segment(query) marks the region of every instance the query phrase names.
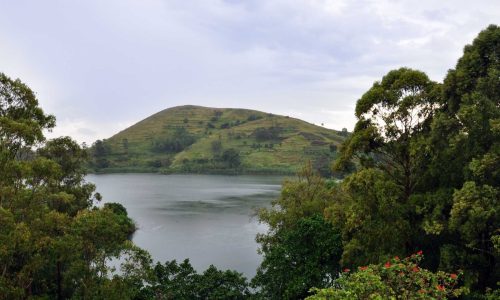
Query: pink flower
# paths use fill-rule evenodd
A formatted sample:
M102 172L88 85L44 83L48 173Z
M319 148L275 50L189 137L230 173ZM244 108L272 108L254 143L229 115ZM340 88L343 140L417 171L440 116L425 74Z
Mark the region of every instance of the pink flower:
M391 267L391 263L390 262L386 262L384 266L386 268L387 268Z
M457 279L458 275L457 277L457 274L452 273L451 275L450 273L450 278L453 279Z

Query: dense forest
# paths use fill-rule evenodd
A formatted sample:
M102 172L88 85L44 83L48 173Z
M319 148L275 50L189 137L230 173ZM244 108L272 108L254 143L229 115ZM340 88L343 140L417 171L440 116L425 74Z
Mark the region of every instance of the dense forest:
M101 197L84 178L89 153L68 137L45 140L44 131L55 127L55 118L41 110L33 91L19 80L0 74L0 299L359 299L500 299L500 256L500 27L491 25L465 47L463 55L441 83L433 82L421 71L405 68L390 71L358 99L355 114L358 120L353 132L342 145L332 168L350 172L341 182L321 177L310 164L305 166L296 179L284 182L281 196L274 201L271 208L259 211L259 219L270 227L268 232L257 237L263 259L255 277L249 281L237 272L211 267L199 274L187 260L153 263L148 253L134 245L129 238L136 228L124 207L115 203L97 205ZM120 271L110 266L110 261L119 259L122 264ZM158 148L171 150L167 144L157 143Z

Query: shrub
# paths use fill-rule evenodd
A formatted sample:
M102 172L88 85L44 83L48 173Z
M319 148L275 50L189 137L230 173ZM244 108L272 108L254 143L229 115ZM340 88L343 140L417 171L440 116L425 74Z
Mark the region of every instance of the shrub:
M276 140L280 139L280 135L282 131L282 127L271 127L267 128L257 128L253 133L253 134L257 140L257 141L261 141Z
M467 292L467 289L463 287L458 287L460 278L463 273L446 273L442 271L434 272L419 267L419 264L423 257L422 252L420 251L408 257L403 259L396 257L384 264L379 264L359 267L356 272L352 272L348 269L344 269L344 271L338 279L334 281L333 287L325 289L312 289L316 294L306 299L312 300L335 299L442 299L455 298Z

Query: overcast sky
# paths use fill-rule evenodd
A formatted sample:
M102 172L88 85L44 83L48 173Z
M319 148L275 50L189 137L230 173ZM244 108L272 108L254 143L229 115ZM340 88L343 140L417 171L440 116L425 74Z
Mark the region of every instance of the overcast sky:
M58 125L52 135L69 135L81 142L91 143L97 139L106 138L152 114L169 107L188 104L216 107L250 108L298 118L333 129L354 128L354 107L357 99L389 70L405 66L422 70L434 80L442 81L448 69L454 66L465 44L470 43L480 30L500 21L500 0L444 0L370 1L324 0L81 0L0 0L0 71L14 78L19 78L33 89L45 111L56 116Z

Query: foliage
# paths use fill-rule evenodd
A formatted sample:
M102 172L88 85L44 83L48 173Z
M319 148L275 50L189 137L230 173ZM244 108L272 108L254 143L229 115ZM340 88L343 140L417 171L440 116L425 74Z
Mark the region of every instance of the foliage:
M420 148L430 129L430 122L438 103L437 84L433 82L422 72L406 68L402 68L389 72L357 101L356 116L358 120L354 131L341 148L339 157L335 164L336 169L346 168L354 158L359 164L360 169L344 181L338 195L338 201L328 210L333 222L342 228L343 236L345 242L342 262L348 266L379 262L391 255L403 255L412 252L419 243L415 237L410 223L416 219L409 200L418 189L428 154Z
M174 260L163 264L157 263L153 270L154 276L152 283L148 286L144 286L137 299L239 299L246 299L250 294L247 281L241 274L234 271L221 271L212 265L201 274L198 274L191 265L188 259L179 264Z
M234 148L225 149L221 156L222 161L226 162L228 167L231 168L238 168L241 164L241 160L239 152L235 149Z
M254 114L250 114L247 118L247 121L253 121L257 120L262 119L262 116Z
M43 141L44 140L43 129L52 129L55 125L55 118L51 115L46 115L40 107L33 91L18 79L13 80L4 74L0 72L0 138L1 164L5 164L7 159L12 159L24 147L29 147Z
M156 114L107 140L96 141L89 153L68 137L46 141L42 131L54 128L55 118L44 113L29 87L0 73L0 299L52 298L111 299L239 299L251 297L293 299L306 297L313 286L315 294L308 299L442 299L464 295L469 289L473 298L498 299L500 240L500 27L491 25L466 47L455 68L449 71L442 85L431 81L423 72L406 68L391 71L365 93L356 105L357 123L353 133L336 133L294 119L245 110L217 110L195 107L178 107ZM175 261L153 266L149 254L128 241L136 227L121 204L113 203L97 206L100 196L93 185L86 182L84 167L90 157L92 168L114 170L126 167L137 171L168 166L171 170L269 170L292 171L306 159L312 160L295 179L285 181L280 197L268 208L259 210L259 220L269 226L268 232L256 236L264 259L251 283L258 293L252 296L246 279L235 271L221 271L212 266L199 275L187 260L179 264ZM342 136L347 138L340 149L335 169L356 170L339 183L323 179L314 172L330 158ZM109 261L119 259L123 262L119 273L109 266ZM421 251L402 260L393 255L406 256L420 249L428 253L424 260ZM339 272L342 266L359 270Z
M478 35L471 45L465 46L463 55L458 61L455 69L449 71L443 83L443 104L432 124L432 131L428 142L431 153L431 160L425 180L431 183L426 188L428 194L446 194L441 203L427 204L427 208L424 212L440 209L443 216L432 214L427 218L429 223L442 224L443 228L439 233L440 252L439 267L446 270L457 268L463 269L466 277L466 284L477 291L483 291L488 287L494 287L500 279L499 254L495 252L492 240L499 230L500 193L500 183L498 171L500 167L500 131L498 127L500 116L499 94L500 80L500 27L491 25Z
M195 142L196 140L195 136L191 134L183 127L180 127L175 129L171 136L164 138L159 138L154 140L152 146L152 150L156 152L164 152L177 153L182 151Z
M278 231L273 237L273 241L263 245L262 250L264 258L252 282L256 286L261 288L261 294L270 299L292 299L303 298L308 295L308 289L312 287L327 287L340 270L339 259L341 252L341 243L340 236L329 223L324 220L319 214L311 217L301 218L292 229Z
M317 214L322 214L325 209L332 203L333 193L333 188L326 179L320 177L312 168L310 163L302 168L295 178L289 178L284 181L282 185L281 193L278 199L272 201L272 208L261 208L258 213L260 221L269 224L271 233L281 228L289 228L294 226L297 220L307 217L311 217Z
M341 230L344 243L344 251L342 255L342 266L349 267L386 260L391 255L405 255L405 244L408 240L411 232L411 224L408 218L408 207L400 199L401 192L396 183L390 180L388 175L379 169L369 168L355 173L347 177L337 191L336 196L337 201L333 202L326 211L327 216Z
M344 167L347 162L354 157L358 158L363 167L376 167L389 175L402 191L403 200L407 201L417 185L423 162L422 151L415 151L420 145L420 136L429 130L429 121L433 114L438 102L436 83L432 82L423 72L405 68L390 71L380 82L375 82L372 88L359 99L356 106L356 116L358 120L354 132L348 139L341 149L340 158L336 163L337 168Z
M441 271L435 272L419 267L419 264L422 258L421 252L419 252L403 259L396 257L388 261L384 264L378 264L359 267L357 271L351 273L349 269L345 269L342 275L333 283L333 287L325 289L312 289L316 294L307 298L311 300L332 299L426 299L442 299L455 298L468 292L467 289L462 287L458 287L462 273L453 273L449 274Z
M341 148L335 167L342 168L354 163L358 170L344 180L337 192L335 201L327 211L328 218L341 229L344 246L342 263L351 266L381 262L393 255L406 255L422 248L428 254L422 264L433 270L453 271L459 269L464 271L463 282L474 293L483 293L489 288L494 288L500 279L499 254L495 247L499 231L500 191L500 121L499 87L500 83L500 27L491 25L466 47L454 70L450 70L442 85L430 81L424 73L406 68L391 71L362 96L356 107L357 125Z
M313 166L314 168L322 177L329 178L333 176L338 174L337 172L333 173L331 167L332 159L332 155L329 153L322 153L324 154L319 154L313 162Z
M211 150L214 154L218 155L222 150L222 142L219 140L213 140L211 144Z
M96 143L90 150L92 161L88 168L98 173L131 172L196 173L237 174L279 174L294 175L309 160L317 162L315 166L321 169L322 174L330 176L329 164L334 155L329 153L329 145L339 145L345 139L339 132L317 126L297 119L263 113L255 110L237 109L216 109L189 105L170 108L153 115L101 142L105 149L105 154L101 157L94 157ZM222 151L233 148L239 153L240 163L232 166L221 160ZM262 132L265 140L258 141L255 132ZM185 132L178 138L173 137L179 129ZM317 140L311 141L303 136L314 136ZM190 138L184 140L184 136L193 137L194 141ZM184 123L185 118L189 119L189 123ZM127 140L126 149L123 141Z
M100 298L109 291L110 286L125 278L120 276L110 280L110 269L107 265L108 261L126 251L138 252L128 243L127 238L135 228L124 208L111 204L99 209L93 205L101 197L94 193L94 186L84 181L85 172L83 168L88 154L75 142L67 137L58 138L44 143L43 130L54 126L54 117L43 113L32 91L18 80L14 81L0 73L0 108L2 125L0 134L0 299L43 298Z
M130 243L129 238L135 230L135 226L122 205L117 203L105 203L102 207L95 206L102 196L94 192L95 187L85 181L84 166L89 158L88 153L69 137L63 137L44 142L43 130L53 127L54 118L43 113L30 89L18 80L13 81L1 73L0 106L2 127L0 134L0 299L68 299L151 299L155 298L178 299L241 299L250 295L247 281L241 274L231 271L221 271L212 266L199 276L186 261L178 266L175 261L157 265L153 270L150 254ZM110 146L102 140L94 144L92 155L98 166L100 159L105 160ZM224 152L227 161L233 164L237 161L234 154ZM119 273L109 264L112 260L121 262Z
M253 134L258 142L260 142L272 140L279 140L280 138L280 134L282 130L282 128L272 126L274 127L264 128L257 128L253 133Z
M284 182L280 198L274 201L271 209L262 209L259 213L259 220L269 225L269 230L267 234L258 235L257 240L261 246L261 251L264 257L255 277L252 281L253 286L260 288L259 295L266 298L275 299L293 299L302 298L308 295L308 290L312 287L322 287L327 286L340 270L339 261L342 247L338 231L322 218L322 213L331 198L331 190L324 179L316 175L309 164L301 171L297 180L289 180Z
M93 160L91 163L92 166L98 169L105 168L109 167L109 160L107 159L107 155L108 155L110 151L109 146L104 142L106 141L98 140L92 145L93 155Z

